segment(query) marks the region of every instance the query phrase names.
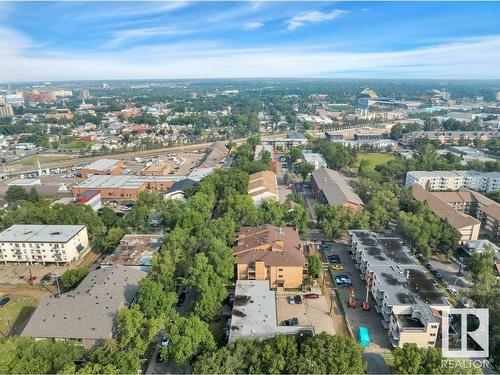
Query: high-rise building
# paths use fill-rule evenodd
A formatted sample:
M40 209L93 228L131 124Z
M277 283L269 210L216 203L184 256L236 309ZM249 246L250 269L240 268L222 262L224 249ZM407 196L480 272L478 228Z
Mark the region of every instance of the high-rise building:
M86 99L90 98L90 93L88 89L82 89L81 92L81 98L85 100Z
M496 101L500 101L500 92L497 92L496 95Z
M8 104L4 105L0 105L0 117L11 116L13 116L14 115L13 108L11 104Z

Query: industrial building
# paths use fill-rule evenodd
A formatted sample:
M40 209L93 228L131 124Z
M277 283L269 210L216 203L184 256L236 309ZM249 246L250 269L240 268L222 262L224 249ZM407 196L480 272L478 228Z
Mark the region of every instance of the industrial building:
M162 164L154 164L149 166L145 168L141 171L141 175L148 176L167 176L173 170L173 166L172 163L164 163Z
M99 192L97 191L93 191L89 190L84 192L76 197L75 202L77 204L84 204L90 206L94 211L98 211L101 207L101 196Z
M36 262L41 263L74 264L84 256L90 248L86 226L80 225L27 225L17 224L12 226L0 233L0 262L6 263L32 263Z
M369 291L375 302L375 310L381 314L383 327L387 329L390 340L394 347L401 347L406 343L413 343L422 348L434 347L438 338L441 318L441 311L450 307L445 297L436 287L432 279L428 277L425 268L417 263L416 258L411 255L409 249L404 246L400 237L386 237L373 232L361 230L349 231L350 237L350 253L360 271L360 277L368 282Z
M100 159L88 165L81 170L82 177L86 178L91 175L119 175L123 173L124 169L123 162L122 160L106 159Z
M121 308L129 306L133 301L137 293L139 281L146 276L147 272L119 265L111 267L106 267L91 271L75 290L56 296L45 297L41 301L23 331L21 336L33 337L37 339L44 339L49 338L59 340L68 340L81 343L87 349L102 345L113 336L116 315Z

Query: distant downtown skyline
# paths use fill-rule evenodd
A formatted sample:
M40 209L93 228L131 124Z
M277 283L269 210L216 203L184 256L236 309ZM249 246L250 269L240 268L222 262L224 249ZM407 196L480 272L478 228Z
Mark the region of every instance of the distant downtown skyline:
M278 77L373 78L500 78L500 3L493 2L246 2L0 2L0 82L50 80L213 78Z

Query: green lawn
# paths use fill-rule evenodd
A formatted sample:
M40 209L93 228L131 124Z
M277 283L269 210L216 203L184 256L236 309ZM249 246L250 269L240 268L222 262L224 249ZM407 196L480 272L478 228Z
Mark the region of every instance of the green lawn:
M32 299L25 297L18 297L12 296L10 301L7 304L0 308L0 331L6 335L10 332L15 335L19 335L22 329L36 307L34 302Z
M377 166L383 164L387 163L390 160L394 159L395 157L389 154L385 153L382 153L377 152L373 153L358 153L357 160L358 158L358 163L362 161L362 160L366 160L369 161L370 165L373 169Z
M16 161L12 163L12 165L35 166L37 166L37 163L39 160L43 168L43 163L57 161L66 160L69 158L67 154L35 154Z

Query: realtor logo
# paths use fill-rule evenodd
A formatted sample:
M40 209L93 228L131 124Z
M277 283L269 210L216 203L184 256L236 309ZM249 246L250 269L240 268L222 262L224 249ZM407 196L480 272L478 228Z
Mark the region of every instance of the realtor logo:
M488 357L489 353L489 314L488 309L482 308L451 308L448 310L442 310L442 351L443 357L464 358L479 358ZM452 343L453 347L449 348Z

